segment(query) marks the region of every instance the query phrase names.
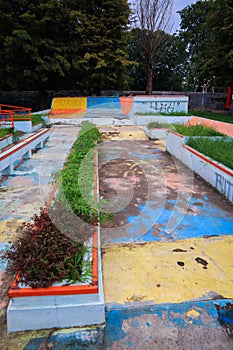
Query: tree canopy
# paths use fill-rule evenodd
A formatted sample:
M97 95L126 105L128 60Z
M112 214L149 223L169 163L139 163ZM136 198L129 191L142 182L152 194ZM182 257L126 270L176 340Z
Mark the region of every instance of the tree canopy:
M1 49L0 66L0 89L31 89L43 91L47 89L66 88L74 88L77 81L85 87L92 87L97 93L102 88L119 88L125 82L129 61L124 49L126 42L125 37L130 10L126 0L117 0L113 2L109 0L100 1L96 0L85 1L63 0L36 1L32 2L28 0L0 0L1 19L0 24L0 45Z
M181 29L179 35L180 39L185 41L187 51L189 55L189 63L190 65L189 76L187 77L188 83L191 88L200 90L205 85L214 85L220 90L224 90L228 84L232 84L233 78L233 9L228 0L206 0L202 1L198 1L194 4L187 6L180 12L181 20Z
M17 89L35 89L40 90L50 86L61 77L64 77L69 72L70 66L66 52L65 36L67 32L64 22L65 13L64 13L60 2L52 0L48 1L33 2L27 1L1 1L0 2L1 19L0 23L1 65L0 72L2 88Z
M133 8L135 15L135 23L137 28L142 29L137 33L141 36L140 40L142 44L142 48L144 53L147 77L147 81L146 90L147 94L152 94L153 86L153 56L155 51L159 45L161 37L158 32L165 31L169 26L172 13L173 0L135 0Z

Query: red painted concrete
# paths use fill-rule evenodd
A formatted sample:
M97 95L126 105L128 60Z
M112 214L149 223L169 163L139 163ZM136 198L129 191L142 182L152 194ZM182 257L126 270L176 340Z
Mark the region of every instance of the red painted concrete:
M204 118L194 116L184 125L204 125L208 127L213 128L219 132L220 132L226 135L231 136L233 137L233 124L226 123L224 122L216 121Z

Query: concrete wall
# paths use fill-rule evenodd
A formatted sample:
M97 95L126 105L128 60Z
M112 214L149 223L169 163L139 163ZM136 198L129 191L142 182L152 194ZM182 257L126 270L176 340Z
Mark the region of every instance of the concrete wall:
M227 92L219 93L186 92L162 91L153 91L153 95L178 95L183 94L189 97L189 109L200 109L204 108L209 109L223 110L227 95ZM35 91L2 91L0 94L0 103L5 104L17 105L32 108L33 111L41 111L41 105L39 93ZM48 99L46 108L50 108L53 97L76 97L80 96L80 90L65 90L57 91L51 90L47 91L48 95ZM108 90L104 90L100 92L102 96L112 96L117 94L123 96L130 95L144 95L146 91L122 91Z
M197 174L212 186L217 189L217 191L224 195L232 204L233 202L233 170L232 170L225 166L195 150L188 146L187 147L188 138L176 133L172 132L168 132L166 138L166 148L169 153L191 169L195 173Z
M104 108L108 108L113 109L118 108L116 109L121 109L121 107L119 97L88 97L87 100L87 108L99 108L97 107Z
M187 113L188 111L188 97L184 95L162 95L160 96L137 96L133 97L133 110L134 114L137 113L147 113L145 112L152 113L161 113L161 112L165 113L182 112Z
M31 120L24 120L26 121L21 120L19 121L14 121L15 130L17 131L21 131L27 133L31 133L32 131L32 124Z

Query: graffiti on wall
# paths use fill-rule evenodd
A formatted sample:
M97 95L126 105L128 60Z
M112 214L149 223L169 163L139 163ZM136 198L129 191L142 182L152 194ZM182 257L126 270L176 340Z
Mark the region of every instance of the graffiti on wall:
M216 188L228 198L232 201L233 201L233 183L232 183L226 178L222 175L218 173L215 173L216 178L215 179L215 184Z
M177 101L166 102L156 101L143 101L141 102L137 102L139 103L145 107L146 107L147 111L149 109L154 111L157 112L171 113L175 111L180 111L180 106L181 102Z

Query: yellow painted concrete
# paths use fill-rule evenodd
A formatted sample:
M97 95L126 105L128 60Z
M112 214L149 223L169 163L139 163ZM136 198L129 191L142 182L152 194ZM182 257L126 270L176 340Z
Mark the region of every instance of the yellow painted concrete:
M52 109L58 110L63 109L86 109L87 107L87 99L84 97L75 98L73 97L68 97L62 98L58 97L60 98L54 98L52 104Z
M103 132L103 140L148 140L148 138L144 131L142 126L123 126L119 127L113 126L100 126L99 129L102 134Z
M103 134L104 141L105 140L138 140L148 140L148 138L144 131L142 126L125 126L117 127L113 126L113 127L104 126L100 126L99 129Z
M183 241L150 243L143 245L125 245L105 246L103 253L103 272L105 303L122 303L137 301L151 301L155 303L177 303L200 298L204 296L208 297L209 293L223 296L225 298L233 298L233 236L227 237L206 239L192 239ZM207 269L203 269L203 265L194 260L198 257L204 259L208 262ZM182 249L187 252L174 252L173 249ZM184 267L180 266L177 262L184 262Z

